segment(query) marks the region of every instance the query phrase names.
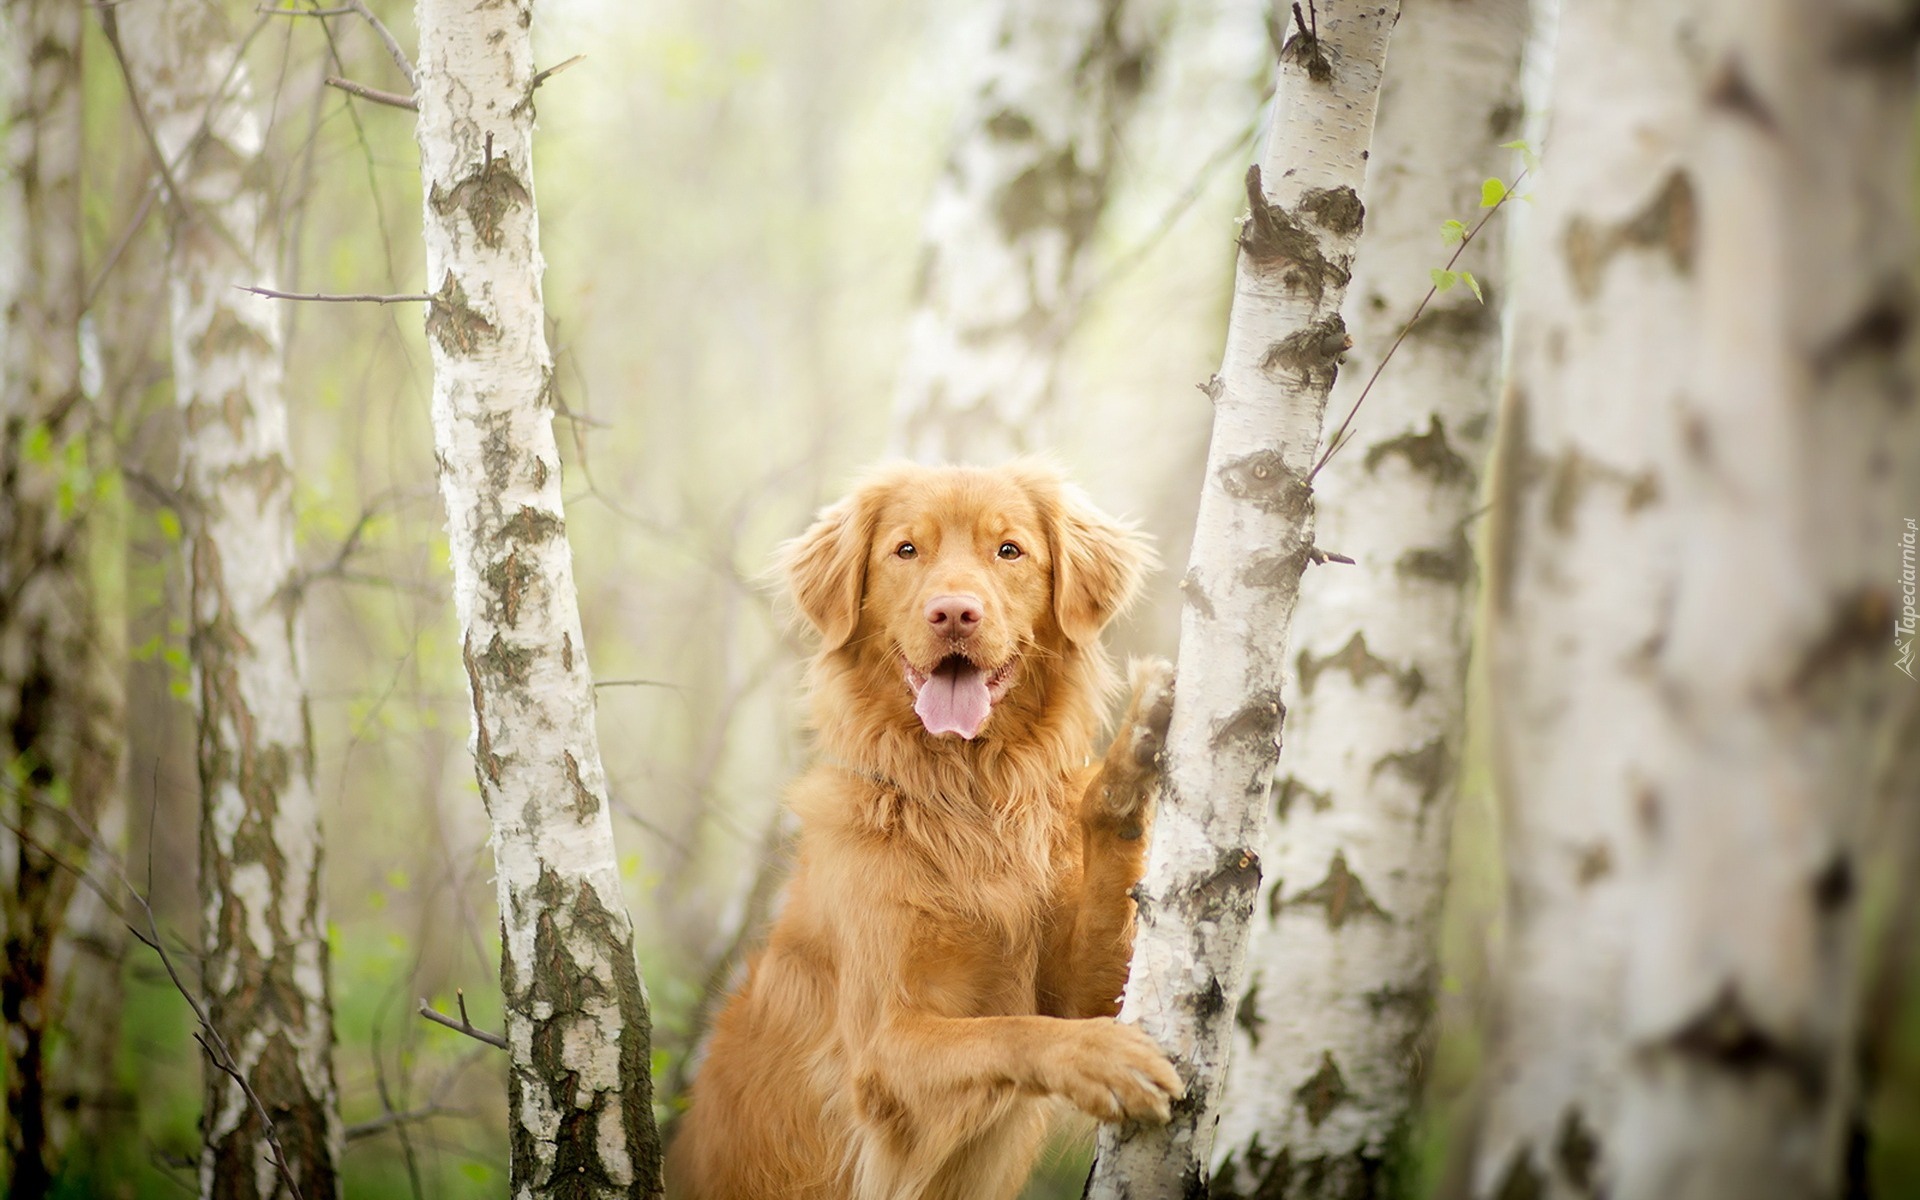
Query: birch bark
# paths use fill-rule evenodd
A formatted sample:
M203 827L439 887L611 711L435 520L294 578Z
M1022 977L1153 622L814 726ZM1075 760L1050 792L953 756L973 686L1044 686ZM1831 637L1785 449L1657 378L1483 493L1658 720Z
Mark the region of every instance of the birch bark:
M1259 881L1266 805L1279 752L1281 680L1293 607L1314 537L1312 493L1307 481L1319 442L1322 414L1348 340L1340 312L1363 219L1360 197L1387 44L1400 7L1396 3L1339 6L1317 14L1318 36L1296 29L1281 52L1273 116L1261 162L1248 172L1250 212L1242 226L1235 292L1221 371L1208 386L1215 419L1190 566L1184 581L1179 683L1166 754L1164 792L1139 901L1134 957L1121 1013L1168 1049L1188 1089L1165 1128L1103 1129L1089 1193L1098 1200L1192 1196L1205 1190L1231 1030Z
M1107 199L1119 136L1142 88L1152 49L1146 14L1151 0L999 0L994 40L957 131L953 152L934 189L926 221L917 304L895 402L894 449L920 461L994 463L1043 447L1060 354L1094 228Z
M1288 751L1276 782L1247 985L1240 994L1213 1196L1358 1197L1387 1195L1417 1098L1436 983L1436 923L1443 890L1456 773L1465 720L1465 672L1472 622L1475 564L1467 533L1489 437L1500 361L1499 290L1491 286L1484 306L1463 286L1435 299L1375 386L1355 424L1359 437L1314 480L1316 540L1357 560L1307 572L1293 616L1297 689L1287 704ZM1356 347L1333 393L1332 410L1342 414L1429 288L1429 269L1444 261L1441 222L1475 212L1483 178L1503 173L1511 155L1497 148L1518 126L1520 59L1527 28L1525 0L1407 0L1394 36L1365 185L1366 218L1347 306ZM1501 279L1500 231L1489 229L1460 263L1485 281Z
M1837 1195L1844 1122L1855 1086L1849 1054L1860 834L1874 734L1896 684L1887 630L1899 617L1900 520L1916 508L1910 123L1915 98L1910 5L1569 0L1564 9L1554 117L1531 235L1532 282L1515 327L1515 365L1502 440L1493 583L1498 735L1508 814L1511 938L1489 1108L1474 1174L1479 1196L1802 1197Z
M203 912L203 985L209 1017L269 1113L303 1200L336 1196L343 1134L334 1079L320 827L305 679L301 584L296 556L281 313L274 303L239 292L237 283L271 286L278 239L262 125L238 42L219 9L193 0L149 0L106 11L125 55L131 87L167 166L171 340L175 395L183 426L181 483L191 596L190 630L202 799L199 882ZM209 1062L202 1119L201 1194L221 1198L286 1195L263 1122L238 1083Z
M449 529L456 606L473 711L476 774L492 827L502 933L502 981L510 1056L511 1187L514 1196L635 1197L661 1194L660 1148L651 1105L649 1014L620 883L561 497L561 465L551 425L552 365L545 334L532 164L531 0L419 0L419 125L430 302L426 325L434 366L433 423Z
M81 233L82 94L80 84L83 7L54 0L13 0L0 8L0 103L5 103L5 158L0 173L0 299L6 310L0 334L0 820L28 836L0 830L0 929L4 929L5 959L0 965L0 1017L5 1033L7 1194L25 1199L46 1194L58 1165L48 1126L55 1119L46 1089L48 1034L59 1019L56 944L76 894L75 878L43 851L49 848L77 866L87 859L61 808L91 827L113 805L119 785L124 697L96 582L106 541L96 475L104 473L93 408L82 388L78 333L83 291Z

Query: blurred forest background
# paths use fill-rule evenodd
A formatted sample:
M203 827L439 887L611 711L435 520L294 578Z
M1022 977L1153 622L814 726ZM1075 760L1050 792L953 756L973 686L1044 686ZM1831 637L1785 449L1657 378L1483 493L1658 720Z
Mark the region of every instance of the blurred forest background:
M532 32L540 65L586 55L538 92L537 183L571 537L622 868L655 1018L654 1068L666 1113L710 977L738 935L753 883L781 842L780 789L802 760L796 643L784 629L765 575L772 548L886 449L929 196L991 30L989 5L908 0L542 0ZM508 1172L502 1055L414 1015L421 998L451 1012L459 988L477 1025L498 1028L498 936L486 819L477 798L427 405L432 383L418 304L295 304L290 313L288 384L301 560L307 565L312 714L323 813L340 1093L349 1131L344 1186L361 1199L502 1195ZM1139 110L1119 132L1114 182L1063 354L1052 451L1101 505L1151 530L1166 565L1116 637L1122 651L1174 652L1177 598L1211 415L1199 385L1219 364L1248 159L1273 68L1267 5L1246 0L1158 0ZM102 490L126 534L126 558L102 566L119 583L129 654L129 873L182 946L195 939L198 801L178 515L168 504L180 436L168 365L163 223L147 217L156 183L114 54L91 19L86 32L86 262L102 274L89 310L103 407L123 472ZM405 91L386 52L363 21L275 18L228 6L264 98L286 245L279 286L295 292L420 292L420 171L410 115L324 86L329 74ZM66 1194L160 1198L194 1190L202 1073L193 1017L152 954L135 944L124 955L117 1077L100 1139L74 1154ZM1503 885L1482 729L1470 735L1455 821L1430 1106L1417 1142L1426 1187L1442 1178L1455 1106L1474 1084ZM1871 1172L1879 1196L1920 1196L1920 989L1907 986L1874 1108ZM1875 915L1907 976L1920 970L1920 926L1877 894ZM1068 1146L1031 1195L1077 1195L1087 1151ZM1468 217L1441 200L1434 209L1434 266L1444 261L1441 221ZM374 4L404 43L412 42L408 9Z

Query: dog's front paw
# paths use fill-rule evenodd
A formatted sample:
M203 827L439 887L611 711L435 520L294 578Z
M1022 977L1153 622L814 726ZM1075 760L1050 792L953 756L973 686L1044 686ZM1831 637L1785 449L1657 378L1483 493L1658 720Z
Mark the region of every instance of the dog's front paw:
M1042 1086L1098 1119L1110 1122L1126 1120L1164 1124L1170 1117L1170 1103L1184 1095L1184 1085L1161 1049L1140 1030L1103 1017L1068 1022L1072 1036L1054 1045L1043 1068Z

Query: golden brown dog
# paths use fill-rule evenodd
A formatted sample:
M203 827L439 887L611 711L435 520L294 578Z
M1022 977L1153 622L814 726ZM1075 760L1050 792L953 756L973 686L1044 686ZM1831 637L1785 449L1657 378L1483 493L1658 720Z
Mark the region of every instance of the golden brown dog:
M1135 666L1131 706L1102 763L1089 762L1111 673L1098 634L1132 596L1147 556L1137 537L1093 509L1046 467L1019 464L1002 469L891 467L873 476L783 551L783 567L799 610L822 637L810 677L820 759L794 786L789 801L803 823L795 876L765 952L721 1015L668 1164L669 1192L697 1200L992 1200L1016 1195L1028 1176L1058 1097L1102 1120L1164 1120L1182 1084L1160 1050L1143 1035L1112 1020L1126 975L1134 915L1128 892L1142 870L1154 761L1170 709L1171 670L1162 662Z

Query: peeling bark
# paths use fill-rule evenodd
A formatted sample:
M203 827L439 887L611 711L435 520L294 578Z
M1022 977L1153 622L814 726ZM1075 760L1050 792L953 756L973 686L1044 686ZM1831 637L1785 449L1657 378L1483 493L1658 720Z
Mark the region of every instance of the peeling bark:
M1147 26L1155 0L998 0L994 39L975 92L961 120L947 168L936 182L926 222L917 304L895 402L894 449L920 461L994 463L1043 447L1062 343L1069 332L1094 228L1106 203L1121 130L1133 111L1151 62L1154 34Z
M238 282L271 286L278 239L260 116L236 39L219 9L190 0L147 0L113 10L133 87L170 169L168 266L175 398L183 420L181 491L191 594L189 619L201 788L200 886L207 1014L269 1113L304 1200L336 1196L343 1135L333 1068L321 840L306 689L301 588L295 546L280 308L236 289ZM207 1064L199 1187L206 1198L287 1196L259 1115L237 1082Z
M419 103L427 267L433 298L426 319L434 363L433 424L449 530L456 605L473 714L475 771L492 827L502 933L502 980L509 1067L512 1196L653 1197L661 1194L660 1144L652 1113L648 1000L635 963L633 932L622 895L561 497L560 459L552 428L552 363L545 335L532 163L531 0L419 0Z
M1357 1200L1387 1195L1419 1095L1438 971L1436 939L1465 709L1465 674L1473 606L1473 558L1464 530L1474 510L1501 357L1497 308L1483 319L1450 319L1403 343L1356 420L1360 438L1315 478L1315 537L1357 563L1315 568L1303 578L1294 617L1298 689L1288 702L1285 776L1262 852L1271 876L1251 955L1247 994L1261 1036L1236 1038L1216 1156L1215 1197L1268 1196L1274 1164L1285 1161L1287 1198ZM1482 180L1511 160L1489 128L1517 104L1526 0L1470 4L1407 0L1393 38L1365 186L1366 217L1346 308L1356 347L1332 396L1342 413L1429 287L1428 269L1444 260L1440 223L1476 209ZM1461 265L1490 283L1501 278L1500 230L1490 229ZM1464 287L1437 300L1441 312L1481 308Z
M1165 1128L1104 1129L1089 1194L1099 1200L1204 1195L1261 866L1266 807L1280 748L1280 685L1300 576L1313 543L1314 499L1305 481L1318 448L1322 416L1346 341L1338 314L1362 222L1356 195L1364 174L1387 42L1400 6L1390 3L1319 13L1319 39L1296 31L1281 55L1274 114L1261 162L1247 173L1250 214L1242 224L1235 295L1214 404L1214 425L1183 608L1179 684L1166 756L1165 794L1138 898L1139 926L1122 1012L1170 1052L1188 1089ZM1315 899L1330 923L1370 917L1344 875L1329 874ZM1315 1110L1337 1106L1345 1086L1335 1064L1310 1092ZM1264 547L1278 565L1249 580L1245 571L1248 547Z
M1530 235L1537 273L1516 325L1514 388L1502 452L1494 649L1512 889L1511 940L1490 1101L1474 1173L1475 1194L1704 1200L1838 1195L1857 1086L1853 1045L1859 869L1876 744L1891 713L1900 623L1902 522L1920 512L1920 418L1915 414L1910 130L1915 98L1911 3L1568 1L1564 11L1553 129ZM1861 33L1899 53L1857 55Z
M65 815L93 828L119 800L124 698L101 582L111 576L113 498L94 484L111 473L91 398L83 392L79 328L84 283L81 256L81 48L84 7L55 0L15 0L0 9L0 102L5 105L5 162L0 168L0 234L10 248L0 268L4 326L0 331L0 773L0 819L77 867L89 857ZM6 957L0 965L0 1021L5 1028L7 1194L25 1199L46 1195L60 1166L58 1106L49 1095L49 1035L67 1021L62 1002L72 947L65 937L71 908L84 902L71 873L11 832L0 831L0 925Z

